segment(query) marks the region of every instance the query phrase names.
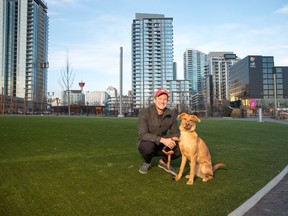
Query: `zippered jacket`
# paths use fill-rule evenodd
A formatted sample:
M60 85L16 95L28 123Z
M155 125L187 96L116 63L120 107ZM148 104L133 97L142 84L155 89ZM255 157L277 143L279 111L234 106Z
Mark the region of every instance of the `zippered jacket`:
M158 116L156 108L154 104L149 107L144 109L139 113L138 120L138 142L141 141L151 141L159 145L161 137L179 137L180 135L179 127L177 121L177 116L171 109L167 108L165 108L163 115L159 116Z

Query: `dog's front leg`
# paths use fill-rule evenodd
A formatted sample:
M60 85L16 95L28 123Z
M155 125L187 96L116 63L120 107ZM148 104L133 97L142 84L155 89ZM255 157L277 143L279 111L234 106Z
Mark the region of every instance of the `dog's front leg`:
M190 164L190 175L186 177L188 178L189 178L189 179L186 184L189 185L193 185L194 183L195 171L196 161L197 155L193 155L195 156L191 157Z
M186 163L187 159L183 154L182 156L181 163L179 171L176 177L175 178L176 181L180 180L182 176Z

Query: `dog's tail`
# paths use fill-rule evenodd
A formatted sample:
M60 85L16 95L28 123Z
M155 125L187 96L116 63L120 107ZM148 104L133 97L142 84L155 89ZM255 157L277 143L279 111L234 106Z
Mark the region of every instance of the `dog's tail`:
M217 163L219 164L214 165L213 170L214 173L217 169L226 167L226 165L221 163Z

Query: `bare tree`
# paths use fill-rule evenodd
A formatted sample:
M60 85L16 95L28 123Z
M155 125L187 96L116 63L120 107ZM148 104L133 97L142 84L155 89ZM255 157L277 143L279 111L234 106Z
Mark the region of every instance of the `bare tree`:
M59 81L59 83L64 91L66 91L66 92L68 99L68 114L70 117L71 112L70 111L70 89L72 86L74 81L75 75L76 74L72 73L73 71L71 65L70 59L69 58L69 54L67 50L67 53L65 61L65 65L61 72L61 81Z

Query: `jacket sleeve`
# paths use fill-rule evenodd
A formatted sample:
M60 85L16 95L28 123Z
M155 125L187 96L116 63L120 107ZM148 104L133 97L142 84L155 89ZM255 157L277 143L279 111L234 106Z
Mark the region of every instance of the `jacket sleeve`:
M144 112L140 112L138 118L138 126L137 124L138 130L139 140L147 141L151 141L159 145L161 137L151 133L149 133L149 128L148 126L149 122L148 113L146 116Z

